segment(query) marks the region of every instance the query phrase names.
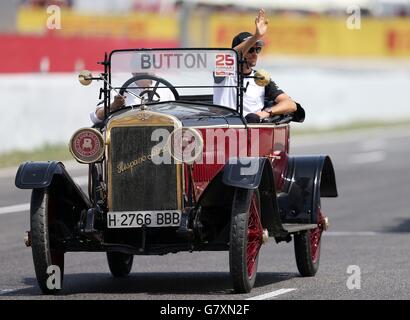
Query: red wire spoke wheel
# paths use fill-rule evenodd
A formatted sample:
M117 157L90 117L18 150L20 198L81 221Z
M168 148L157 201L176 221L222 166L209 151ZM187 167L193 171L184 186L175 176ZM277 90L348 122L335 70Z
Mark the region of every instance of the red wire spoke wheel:
M255 192L252 197L251 205L249 213L248 227L247 250L247 260L248 278L251 279L255 276L257 269L257 262L259 251L262 245L262 238L263 230L260 218L258 198Z
M250 292L254 285L256 277L257 271L259 251L263 241L263 230L260 217L260 200L258 190L254 190L236 189L233 204L231 223L230 246L229 253L230 271L235 292L240 293L246 293ZM244 208L244 203L246 203L250 192L252 193L250 202L247 208Z
M324 229L325 225L325 219L321 211L320 206L317 209L317 217L318 225L316 228L300 232L294 235L294 241L295 255L298 269L300 273L303 277L309 277L313 276L317 273L319 266L320 259L321 239L322 233Z

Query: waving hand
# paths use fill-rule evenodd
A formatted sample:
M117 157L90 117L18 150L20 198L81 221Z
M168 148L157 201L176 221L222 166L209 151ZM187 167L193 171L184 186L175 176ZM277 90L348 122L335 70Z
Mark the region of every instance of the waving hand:
M256 28L255 35L259 38L263 37L266 33L268 28L268 20L265 16L265 11L264 9L260 9L256 18L255 21Z

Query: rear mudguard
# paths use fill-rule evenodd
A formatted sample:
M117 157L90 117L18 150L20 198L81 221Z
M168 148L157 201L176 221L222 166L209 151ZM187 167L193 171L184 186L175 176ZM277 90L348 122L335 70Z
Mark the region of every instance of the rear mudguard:
M73 180L67 172L64 166L61 162L53 161L48 161L46 162L26 162L20 165L16 175L15 182L16 187L22 189L42 189L47 188L64 198L64 203L66 204L74 205L79 210L87 209L93 207L87 196L77 184Z
M284 223L306 223L317 224L317 208L320 207L320 197L338 197L334 169L330 157L322 155L314 156L297 156L289 157L288 168L285 176L284 193L279 194L278 199L280 215Z
M276 196L273 171L269 161L265 158L231 158L222 171L220 171L208 185L198 201L197 207L213 207L226 208L223 210L215 210L216 213L224 212L230 218L233 202L233 195L236 188L248 189L249 194L246 198L246 203L240 204L244 209L249 208L249 204L253 190L259 189L261 205L261 220L263 228L268 229L269 235L277 238L284 237L288 234L283 228L279 213L278 204Z

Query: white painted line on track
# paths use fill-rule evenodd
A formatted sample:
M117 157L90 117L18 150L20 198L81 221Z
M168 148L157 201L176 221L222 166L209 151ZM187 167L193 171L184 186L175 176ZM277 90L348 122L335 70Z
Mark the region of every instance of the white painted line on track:
M13 168L8 168L0 169L0 178L8 178L15 177L18 168L17 168L11 167Z
M296 290L296 288L290 288L286 289L281 289L277 290L264 294L253 297L246 299L247 300L265 300L276 297L283 294Z
M66 170L70 173L70 171L82 171L86 172L88 171L88 167L86 165L78 163L76 160L68 160L66 161L62 161ZM0 169L0 178L6 178L15 177L16 174L18 169L18 166L14 167L4 168ZM76 173L79 174L81 173Z
M28 203L24 204L10 206L0 208L0 215L19 212L24 212L29 210L30 208L30 204Z
M24 203L26 204L21 204L3 207L0 207L0 215L8 214L10 213L23 212L28 211L30 208L30 203ZM80 186L84 186L88 184L88 176L80 176L72 179Z
M5 289L1 290L0 288L0 296L3 295L4 295L14 292L21 290L22 289Z
M372 236L386 234L382 232L364 231L326 231L322 234L325 236Z
M380 162L386 159L386 153L383 151L375 151L371 152L361 153L350 156L349 161L351 163L356 164L360 164L373 163Z
M360 149L364 152L368 152L383 149L385 149L386 142L384 139L380 138L381 139L373 139L362 141L360 144Z

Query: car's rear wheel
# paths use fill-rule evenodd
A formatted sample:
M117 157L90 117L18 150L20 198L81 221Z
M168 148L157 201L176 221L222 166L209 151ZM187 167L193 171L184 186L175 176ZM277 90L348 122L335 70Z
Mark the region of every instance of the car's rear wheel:
M133 260L134 256L132 255L119 252L107 252L107 258L109 267L111 274L115 277L126 277L130 272L132 268Z
M34 189L32 193L30 213L31 218L30 221L32 254L37 281L41 290L45 294L56 294L61 290L63 281L64 269L64 252L56 246L58 237L57 230L57 204L49 189Z
M256 277L257 271L259 250L262 244L263 236L263 230L260 217L260 200L258 190L252 191L250 190L236 189L234 197L231 222L230 243L229 255L230 271L235 292L240 293L246 293L250 292L254 285ZM251 197L250 204L244 208L249 192L251 192Z
M319 267L320 255L322 233L324 229L325 219L321 211L319 206L317 210L318 220L318 226L314 229L302 231L294 235L294 244L296 261L298 269L300 273L303 277L309 277L314 276L317 272Z

